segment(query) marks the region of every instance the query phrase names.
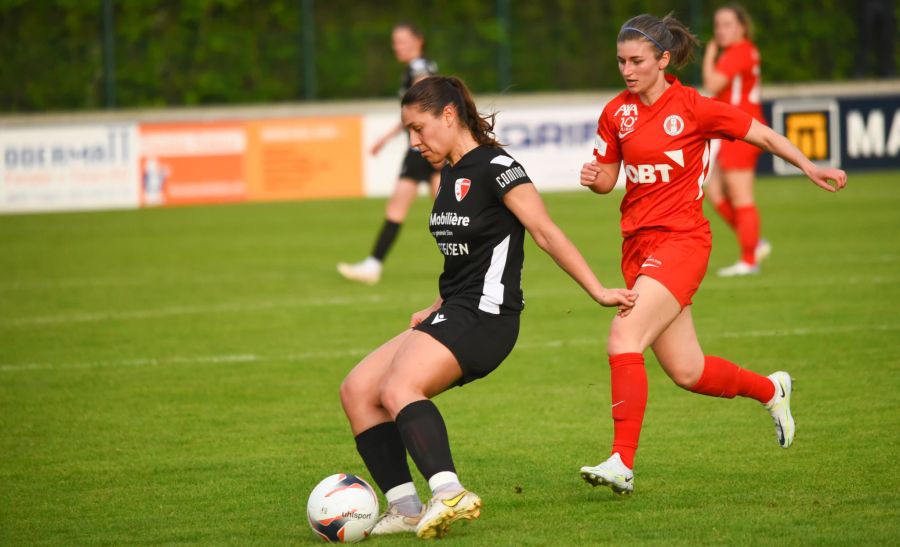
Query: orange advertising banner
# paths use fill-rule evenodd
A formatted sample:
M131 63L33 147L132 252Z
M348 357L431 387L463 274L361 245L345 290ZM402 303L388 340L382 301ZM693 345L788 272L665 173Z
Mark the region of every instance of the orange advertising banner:
M362 134L361 116L338 116L334 117L311 117L250 121L246 123L247 138L246 168L249 200L309 199L318 198L357 197L363 195Z
M141 124L140 129L140 162L142 182L142 205L147 206L231 202L247 200L247 184L245 174L246 135L243 123L239 122Z

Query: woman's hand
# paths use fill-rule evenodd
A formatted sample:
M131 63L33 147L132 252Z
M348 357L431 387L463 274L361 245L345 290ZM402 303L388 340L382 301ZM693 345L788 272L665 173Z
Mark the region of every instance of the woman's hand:
M708 59L714 60L718 52L718 45L714 38L708 41L705 50L705 58Z
M582 186L589 187L596 183L601 171L599 164L596 160L590 162L584 163L580 173L580 183Z
M847 178L845 171L835 168L814 167L806 173L808 177L813 183L829 192L836 192L842 189L846 186ZM830 181L834 181L833 185Z
M603 306L608 307L618 307L617 315L624 317L630 313L635 304L639 294L633 290L616 288L610 289L603 288L598 294L592 296L596 301Z
M439 309L443 302L440 297L430 306L422 310L416 312L411 315L409 327L414 328L423 321L430 315L434 312Z

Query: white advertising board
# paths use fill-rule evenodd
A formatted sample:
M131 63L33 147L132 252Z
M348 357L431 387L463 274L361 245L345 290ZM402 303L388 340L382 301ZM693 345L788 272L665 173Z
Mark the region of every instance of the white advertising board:
M139 204L138 145L136 124L107 124L18 128L4 128L0 133L0 147L2 154L0 165L0 212L20 212L136 208Z

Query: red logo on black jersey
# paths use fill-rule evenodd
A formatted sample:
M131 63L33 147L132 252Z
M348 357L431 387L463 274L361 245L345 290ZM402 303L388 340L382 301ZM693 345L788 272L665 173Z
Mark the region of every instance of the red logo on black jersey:
M466 178L460 178L455 180L455 196L458 202L463 200L467 194L471 186L471 180Z

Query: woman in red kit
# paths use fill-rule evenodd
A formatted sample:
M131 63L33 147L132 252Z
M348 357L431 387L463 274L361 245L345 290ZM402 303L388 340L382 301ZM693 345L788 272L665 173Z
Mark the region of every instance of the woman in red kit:
M642 353L650 346L665 372L677 385L692 392L715 397L750 397L764 404L773 418L780 446L788 448L794 437L794 423L790 412L791 378L785 371L762 376L722 358L704 355L693 326L691 300L706 272L711 245L710 227L702 212L702 184L709 168L709 139L742 140L772 153L799 167L814 184L833 193L846 185L846 174L838 169L817 167L786 139L738 108L703 96L664 72L669 65L681 66L687 63L699 41L676 18L641 15L627 21L617 36L618 66L628 88L607 104L600 116L593 161L582 167L580 183L601 195L614 189L620 168L625 170L626 190L621 206L621 229L624 237L622 269L626 284L640 295L629 316L613 318L607 343L610 364L614 437L611 456L600 465L581 468L582 478L594 485L607 485L620 494L633 492L633 465L647 399L647 380Z
M707 197L724 221L736 232L741 252L741 259L733 265L718 270L718 275L728 277L754 274L759 272L758 262L771 252L771 245L760 237L760 218L754 202L753 191L756 164L761 150L748 142L722 140L716 160L707 184ZM746 112L761 123L765 123L760 102L760 57L757 49L750 39L752 35L752 22L746 10L738 4L731 4L717 10L714 16L714 38L707 45L703 61L703 87L718 100L732 105Z

